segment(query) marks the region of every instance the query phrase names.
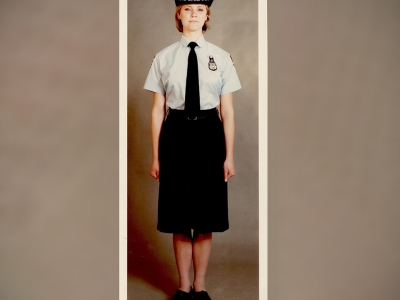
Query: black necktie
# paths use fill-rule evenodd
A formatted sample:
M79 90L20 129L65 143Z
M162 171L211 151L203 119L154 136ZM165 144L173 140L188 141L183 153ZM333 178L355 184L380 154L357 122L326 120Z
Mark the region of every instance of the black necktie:
M190 42L187 46L191 48L188 58L188 64L186 84L185 103L185 110L190 113L195 113L200 110L200 97L199 88L198 67L197 56L194 48L198 45L194 42Z

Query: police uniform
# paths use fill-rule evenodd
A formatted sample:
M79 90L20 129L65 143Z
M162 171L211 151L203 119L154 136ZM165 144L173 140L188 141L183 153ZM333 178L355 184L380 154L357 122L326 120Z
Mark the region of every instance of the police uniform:
M143 89L165 95L166 99L167 115L161 129L159 144L160 178L157 229L162 232L173 233L188 233L192 229L201 232L222 232L229 228L228 216L227 185L224 179L223 165L226 157L225 139L223 126L218 113L217 107L220 103L220 96L240 89L241 85L231 58L228 52L206 41L203 35L196 41L197 45L195 51L197 55L200 99L200 111L194 116L189 117L185 112L185 93L190 41L183 34L180 41L168 46L157 54L154 59Z

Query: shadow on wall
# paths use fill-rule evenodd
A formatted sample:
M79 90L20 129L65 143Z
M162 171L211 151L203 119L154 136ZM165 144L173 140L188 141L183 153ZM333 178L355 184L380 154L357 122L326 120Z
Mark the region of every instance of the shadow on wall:
M150 113L151 107L148 107L148 113L140 113L132 103L136 103L136 101L132 100L128 102L128 215L128 278L137 278L144 281L158 290L163 291L166 295L170 295L174 293L177 282L177 273L172 250L172 237L168 235L163 235L156 230L158 189L158 184L148 173L149 165L151 161L151 150L149 124L150 124ZM168 240L171 245L166 247Z

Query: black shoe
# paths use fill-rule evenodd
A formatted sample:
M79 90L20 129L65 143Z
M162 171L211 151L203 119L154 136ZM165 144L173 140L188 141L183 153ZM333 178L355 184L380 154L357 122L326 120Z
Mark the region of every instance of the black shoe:
M191 294L192 293L185 292L181 290L178 289L175 294L171 299L172 300L190 300L192 299Z
M212 300L206 291L201 291L199 292L194 292L193 295L193 299L196 300Z

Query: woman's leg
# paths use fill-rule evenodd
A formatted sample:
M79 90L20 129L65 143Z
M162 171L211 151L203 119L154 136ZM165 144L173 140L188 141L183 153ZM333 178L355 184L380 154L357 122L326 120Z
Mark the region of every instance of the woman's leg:
M196 233L195 231L193 239L193 252L194 274L194 280L193 287L196 292L200 291L205 290L205 277L209 259L210 255L212 239L212 233Z
M190 292L190 288L191 284L190 279L190 271L192 259L192 238L190 233L186 234L173 234L173 243L175 255L176 262L178 270L180 280L179 285L180 283L179 289L186 292Z

